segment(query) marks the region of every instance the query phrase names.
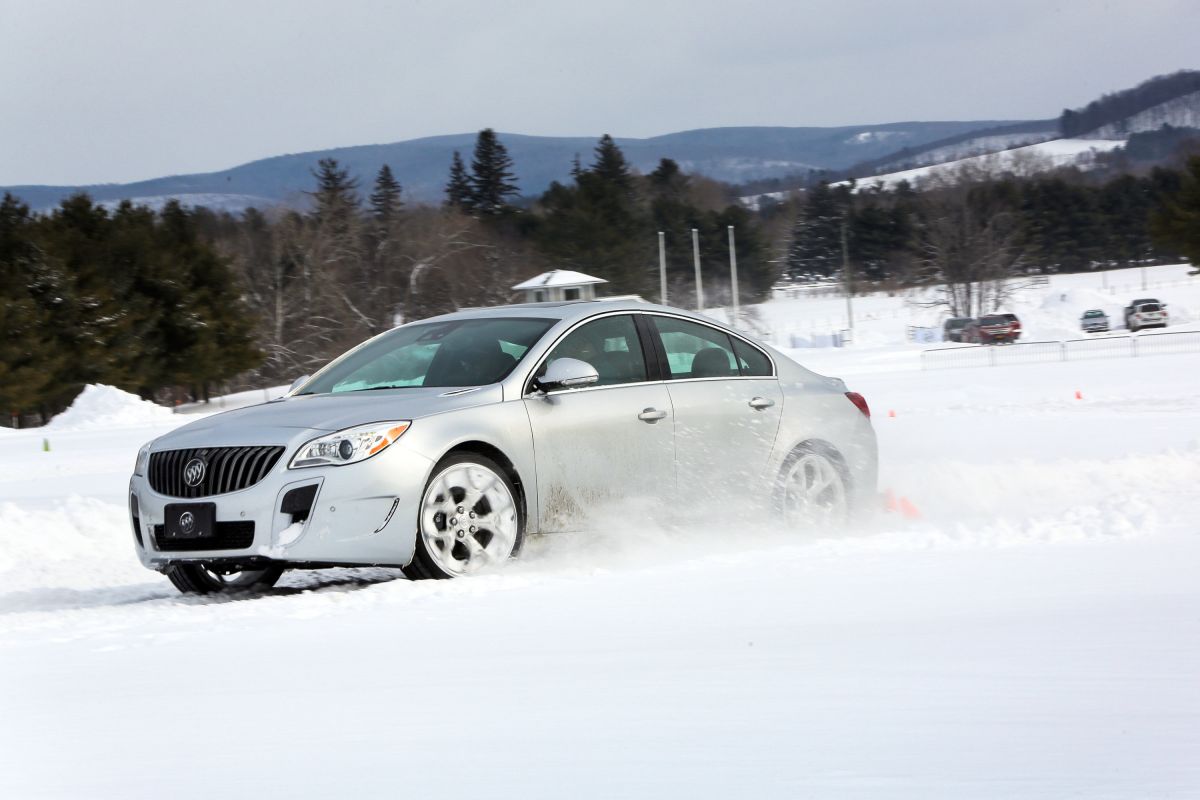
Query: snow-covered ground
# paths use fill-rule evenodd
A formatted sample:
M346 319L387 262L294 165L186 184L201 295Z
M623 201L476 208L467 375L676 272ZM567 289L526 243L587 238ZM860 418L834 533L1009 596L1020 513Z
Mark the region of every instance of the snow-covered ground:
M635 520L592 535L543 539L503 573L454 582L410 583L389 569L289 573L268 597L239 600L186 599L135 560L124 503L126 481L140 443L185 420L96 389L68 422L33 431L0 431L0 798L252 797L457 797L1200 798L1200 400L1200 355L922 372L902 332L935 311L882 297L853 348L793 351L800 361L846 380L871 402L881 448L881 489L907 502L908 515L879 508L846 533L789 534L752 519L736 530L654 530ZM1056 332L1075 311L1061 295L1093 301L1086 276L1021 294L1026 329ZM1158 268L1156 293L1177 313L1200 306L1170 268ZM831 315L839 297L767 303L765 317Z
M1185 264L1048 276L1014 281L1010 299L996 311L1017 313L1023 324L1022 342L1091 338L1080 330L1080 317L1086 309L1103 309L1108 316L1115 335L1124 336L1123 308L1136 298L1155 298L1167 304L1170 317L1169 331L1200 330L1200 280L1188 273L1196 268ZM851 303L854 320L852 336L857 354L847 366L857 370L876 357L914 359L919 351L935 345L907 342L909 326L939 327L950 315L945 305L936 305L940 290L927 289L856 296ZM745 309L766 340L781 348L848 329L847 302L837 286L830 286L827 293L811 296L800 290L778 291L775 300ZM720 321L728 321L727 309L711 309L706 312Z

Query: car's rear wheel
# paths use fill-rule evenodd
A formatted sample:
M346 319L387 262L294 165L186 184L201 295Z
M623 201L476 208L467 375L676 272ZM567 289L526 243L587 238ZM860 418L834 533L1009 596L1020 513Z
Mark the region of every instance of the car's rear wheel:
M519 552L523 535L523 518L515 486L504 469L489 457L473 453L458 453L445 458L435 467L422 497L415 554L405 573L412 579L460 577L501 566Z
M776 506L788 529L819 533L839 529L847 523L850 509L848 482L840 456L831 448L815 444L802 444L794 450L785 462L780 474L776 490Z
M206 594L243 592L248 593L261 592L271 588L279 579L285 569L278 564L259 569L226 568L210 564L198 563L196 564L179 564L169 567L165 573L175 587L181 592L187 594Z

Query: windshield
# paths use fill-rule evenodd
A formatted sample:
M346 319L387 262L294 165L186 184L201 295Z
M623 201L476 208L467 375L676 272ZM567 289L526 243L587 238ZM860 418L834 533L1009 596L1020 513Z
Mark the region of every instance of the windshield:
M385 334L342 356L302 387L298 394L335 393L407 387L459 387L484 385L500 381L509 374L529 349L557 321L552 319L524 318L485 318L407 325Z
M1084 317L1091 318L1095 318L1104 316L1104 312L1100 311L1088 311L1084 313Z

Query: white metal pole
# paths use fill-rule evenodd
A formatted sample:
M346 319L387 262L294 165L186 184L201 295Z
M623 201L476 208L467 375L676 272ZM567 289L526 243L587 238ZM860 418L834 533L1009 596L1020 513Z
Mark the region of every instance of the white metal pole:
M702 312L704 307L704 300L701 271L698 234L698 229L691 229L693 241L695 278L696 286L696 300L697 310Z
M730 262L731 276L732 308L732 316L731 323L734 328L738 327L739 317L739 296L738 277L734 226L730 225L728 229Z
M664 232L658 231L658 236L660 283L660 304L666 305L668 301L667 283L665 253L665 239Z
M846 294L847 314L848 328L851 334L851 341L853 341L854 321L852 306L852 286L850 274L850 264L848 256L847 226L844 220L841 227L841 238L843 262L843 272Z

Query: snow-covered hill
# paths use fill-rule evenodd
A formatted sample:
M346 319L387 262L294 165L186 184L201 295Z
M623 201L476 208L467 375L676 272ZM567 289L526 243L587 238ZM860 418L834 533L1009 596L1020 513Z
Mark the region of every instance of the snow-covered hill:
M1200 129L1200 92L1194 92L1154 106L1117 122L1103 126L1088 134L1088 138L1124 140L1134 133L1141 133L1158 130L1166 125L1176 128L1185 128Z
M1124 141L1098 139L1056 139L992 153L890 173L860 178L856 182L856 191L879 186L889 190L905 180L916 187L936 182L954 183L959 172L996 175L1007 173L1019 176L1029 176L1064 166L1077 166L1085 168L1094 163L1096 155L1123 146Z

